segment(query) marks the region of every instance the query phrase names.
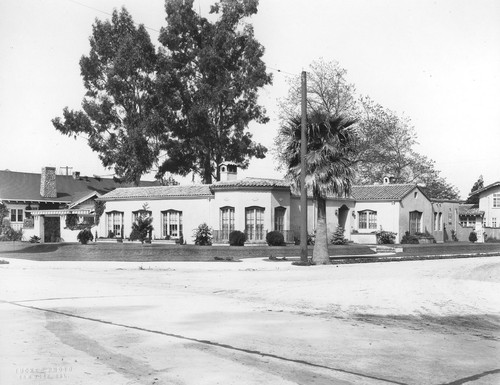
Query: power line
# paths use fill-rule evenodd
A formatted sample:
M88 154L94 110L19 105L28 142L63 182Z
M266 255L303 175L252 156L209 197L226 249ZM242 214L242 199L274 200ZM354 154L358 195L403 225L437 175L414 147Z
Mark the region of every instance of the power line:
M300 75L296 73L294 73L288 72L280 69L268 66L266 67L269 69L275 71L279 73L283 73L288 75L296 77Z
M113 16L114 15L110 13L91 6L89 6L85 4L75 0L66 0L79 5L83 7L85 7L109 16ZM144 28L157 33L160 33L160 31L156 29L149 27L144 24L141 24L145 27Z

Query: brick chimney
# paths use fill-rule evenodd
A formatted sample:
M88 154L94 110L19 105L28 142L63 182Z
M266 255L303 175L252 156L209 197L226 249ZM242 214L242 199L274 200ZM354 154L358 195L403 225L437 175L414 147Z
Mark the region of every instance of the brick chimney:
M40 195L45 198L57 198L56 177L56 171L55 167L43 167L41 174L40 191Z

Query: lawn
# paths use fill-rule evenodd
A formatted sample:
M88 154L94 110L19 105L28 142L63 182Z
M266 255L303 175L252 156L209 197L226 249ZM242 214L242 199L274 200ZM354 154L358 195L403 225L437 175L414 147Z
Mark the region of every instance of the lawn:
M93 243L86 245L75 243L39 244L5 242L0 244L0 257L44 261L135 261L139 262L160 261L202 261L231 260L235 261L246 258L280 259L284 258L292 260L297 259L300 254L300 247L292 245L281 247L257 246L245 247L178 245L126 243ZM395 254L396 258L415 259L428 256L470 255L500 252L500 244L447 243L443 244L403 245L403 252ZM342 246L330 245L329 252L335 262L336 257L347 257L352 262L391 260L386 256L376 256L372 246L366 245L351 244ZM307 251L312 255L312 245Z

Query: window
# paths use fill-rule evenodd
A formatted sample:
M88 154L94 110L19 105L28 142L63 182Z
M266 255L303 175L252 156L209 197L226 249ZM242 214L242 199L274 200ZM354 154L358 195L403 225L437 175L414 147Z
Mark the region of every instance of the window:
M360 211L358 216L359 220L358 225L359 229L371 229L376 230L377 228L377 212L375 211L370 210L366 210L364 211Z
M245 209L245 231L248 240L264 240L264 208L258 207L250 207Z
M174 210L168 210L162 212L162 238L179 238L182 234L182 212Z
M497 221L496 217L492 217L492 227L497 227Z
M11 209L11 222L23 222L23 209Z
M234 207L222 207L220 210L220 228L222 232L221 236L223 240L224 239L229 239L229 234L235 230L235 211Z
M496 208L500 208L500 193L497 193L493 194L493 207Z
M275 209L274 226L274 230L282 232L285 230L285 216L286 208L282 207L276 207Z
M106 227L109 235L109 232L113 232L114 236L115 237L119 238L123 237L123 212L114 211L112 212L108 212L106 218L107 220Z
M437 231L438 229L438 213L435 212L434 215L434 230Z
M442 229L442 223L443 225L442 217L442 213L439 213L438 216L438 231L441 231Z
M422 218L422 212L414 211L409 213L409 219L410 223L409 224L410 230L410 234L414 234L418 232L421 232Z

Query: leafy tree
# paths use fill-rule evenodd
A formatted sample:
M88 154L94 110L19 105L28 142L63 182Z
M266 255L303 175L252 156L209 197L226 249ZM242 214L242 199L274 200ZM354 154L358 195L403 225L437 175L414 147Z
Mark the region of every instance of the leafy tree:
M160 50L158 86L166 98L163 102L169 105L175 113L165 112L164 117L168 122L171 134L161 147L168 155L158 171L160 175L167 172L185 175L191 172L199 175L204 183L211 183L213 178L220 180L218 165L225 161L230 161L246 168L251 157L264 158L267 148L254 142L247 128L251 121L266 123L268 119L263 108L257 102L258 90L272 82L262 59L264 49L254 37L253 27L242 20L257 12L258 0L222 0L213 5L210 12L217 19L213 22L197 14L193 9L193 0L166 0L167 26L161 30L159 41L166 49Z
M476 181L471 189L470 193L468 199L467 197L466 203L473 204L479 204L479 195L470 195L471 194L478 190L482 189L484 186L484 182L483 177L484 176L480 175L477 181Z
M320 264L329 264L326 212L326 200L328 196L347 196L350 192L353 175L352 160L354 153L356 134L353 128L356 121L339 116L332 118L320 113L316 113L311 115L307 124L306 187L311 191L317 207L317 218L315 240L313 252L313 263ZM301 117L296 117L280 127L279 135L283 143L279 155L279 159L287 168L287 176L296 187L300 185L301 159Z
M390 176L395 178L396 183L413 183L423 185L426 192L430 198L443 199L459 199L459 192L457 188L446 181L435 167L435 162L427 157L416 152L413 147L417 144L417 136L414 128L408 118L399 116L392 111L376 103L368 97L363 97L361 103L363 114L360 119L359 130L360 140L357 148L358 156L356 162L356 183L369 184L380 182L384 176Z
M131 16L123 7L120 12L114 9L111 20L101 21L96 19L90 39L90 52L88 56L82 56L80 66L86 92L81 111L75 111L64 108L62 118L58 117L52 120L54 127L63 134L73 136L85 135L92 150L98 153L104 167L114 167L115 173L125 181L138 183L141 176L151 169L158 157L161 142L165 140L165 134L160 115L154 80L157 58L154 47L144 26L140 25L136 27Z
M333 61L327 62L321 59L312 62L307 73L307 106L309 113L321 113L327 116L332 117L345 116L354 117L358 115L358 105L355 86L347 81L347 70L341 67L337 61ZM288 79L289 90L286 98L279 100L280 116L282 122L286 124L287 120L292 119L301 113L301 88L300 73L296 76Z
M445 199L459 199L459 191L444 179L435 168L434 162L426 157L417 153L414 148L417 143L417 135L409 119L381 106L368 97L358 97L354 85L347 80L347 71L341 67L338 62L327 62L318 59L312 63L308 72L308 114L320 112L330 117L345 116L358 119L357 131L359 139L356 144L355 173L354 184L370 184L382 181L384 176L393 176L397 183L415 183L424 184L430 197ZM300 113L300 103L301 97L299 76L290 80L288 96L280 101L280 117L283 123ZM278 134L275 140L275 148L281 147L281 139Z

